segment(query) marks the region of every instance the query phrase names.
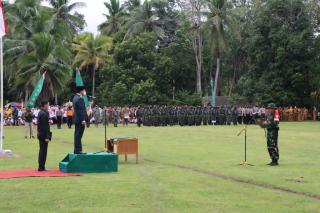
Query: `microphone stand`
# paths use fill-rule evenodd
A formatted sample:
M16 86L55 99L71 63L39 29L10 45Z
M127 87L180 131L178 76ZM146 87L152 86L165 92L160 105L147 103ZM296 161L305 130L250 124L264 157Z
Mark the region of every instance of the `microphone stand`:
M105 139L105 151L109 151L107 149L107 121L106 123L107 116L106 118L107 114L107 109L105 109L104 112L104 128L105 126L104 131L105 135L104 133Z
M247 162L247 128L249 123L252 123L251 122L251 121L256 119L253 118L248 122L248 124L246 124L245 123L245 127L236 135L239 136L244 132L244 161L240 164L238 165L247 166L254 166L254 165Z

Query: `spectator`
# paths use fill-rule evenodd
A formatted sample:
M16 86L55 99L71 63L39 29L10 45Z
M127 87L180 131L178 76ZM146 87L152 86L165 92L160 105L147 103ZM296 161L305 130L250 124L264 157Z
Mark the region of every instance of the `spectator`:
M67 124L69 129L71 129L73 121L72 120L73 115L73 111L71 106L69 106L67 110Z
M60 129L61 129L62 122L63 120L63 116L64 112L62 108L60 106L56 112L57 128Z
M25 112L22 115L22 119L24 120L25 124L25 139L27 139L29 135L29 139L30 138L35 138L34 135L34 131L33 122L34 116L32 112L28 107Z

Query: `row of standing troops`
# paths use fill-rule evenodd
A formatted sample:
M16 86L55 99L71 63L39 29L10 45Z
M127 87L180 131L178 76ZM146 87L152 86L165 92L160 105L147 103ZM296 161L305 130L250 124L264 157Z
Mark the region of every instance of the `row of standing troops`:
M264 116L265 112L265 108L247 108L227 106L215 107L208 106L206 107L201 107L185 106L181 107L165 106L150 106L148 107L139 107L136 112L137 122L138 126L144 125L145 126L164 126L171 125L169 126L178 125L184 126L215 125L235 125L244 123L245 124L250 124L254 123L254 119Z

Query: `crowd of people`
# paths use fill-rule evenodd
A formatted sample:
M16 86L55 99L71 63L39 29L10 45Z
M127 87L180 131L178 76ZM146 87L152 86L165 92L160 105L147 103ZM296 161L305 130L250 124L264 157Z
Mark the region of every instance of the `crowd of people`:
M281 118L282 121L296 121L315 120L320 120L320 111L318 111L315 107L312 109L311 110L304 107L305 108L291 107L282 107L284 108L279 108L279 111Z
M257 118L265 117L265 108L254 106L246 107L222 106L218 107L204 106L157 106L129 107L106 107L92 106L87 111L87 127L93 124L97 127L101 124L109 126L110 123L116 127L120 124L126 126L131 123L137 124L139 126L168 126L179 125L183 126L216 125L221 125L254 124ZM5 107L4 116L4 124L11 126L26 125L26 136L35 137L33 126L37 123L39 108L28 109L21 107L13 107L9 105ZM283 108L278 108L280 117L282 121L294 121L319 120L320 114L316 108L312 109L292 107L287 107ZM63 124L67 124L68 128L72 128L73 123L72 119L73 115L73 110L72 103L68 102L61 106L55 105L50 106L49 111L49 118L50 124L56 124L59 130Z

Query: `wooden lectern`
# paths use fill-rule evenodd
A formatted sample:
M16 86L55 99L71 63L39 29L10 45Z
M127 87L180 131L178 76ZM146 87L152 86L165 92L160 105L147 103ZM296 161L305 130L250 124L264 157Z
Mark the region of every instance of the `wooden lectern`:
M119 155L125 155L125 160L127 163L127 155L134 154L136 155L136 163L138 163L138 139L136 138L111 138L107 140L106 149L109 152L113 152L118 154Z

